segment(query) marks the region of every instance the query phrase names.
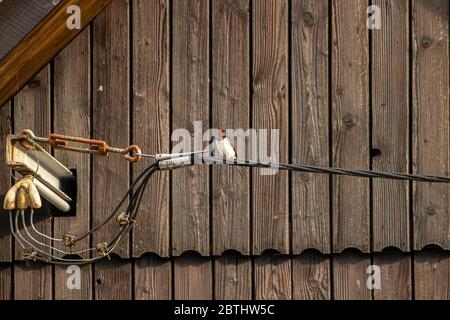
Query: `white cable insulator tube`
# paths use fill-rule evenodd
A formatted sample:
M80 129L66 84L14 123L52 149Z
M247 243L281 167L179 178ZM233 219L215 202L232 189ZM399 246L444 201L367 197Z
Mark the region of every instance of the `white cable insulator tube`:
M159 161L159 169L164 171L165 170L170 170L175 169L180 167L192 165L191 156L184 156L182 157L170 159Z
M38 180L34 179L33 181L42 197L43 197L56 207L56 208L65 213L69 212L71 209L70 205L60 197L54 192Z

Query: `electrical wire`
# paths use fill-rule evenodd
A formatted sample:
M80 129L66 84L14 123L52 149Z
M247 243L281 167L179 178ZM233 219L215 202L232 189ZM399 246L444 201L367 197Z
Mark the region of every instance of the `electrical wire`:
M312 165L300 165L277 163L264 163L248 160L233 160L214 157L203 157L203 162L207 164L221 164L233 166L251 167L255 167L271 169L278 169L298 172L317 173L337 175L344 175L358 177L373 178L415 181L419 182L442 183L450 183L450 177L446 176L419 174L413 174L393 172L384 172L362 169L346 169L331 167Z
M36 234L40 235L40 236L52 241L61 242L64 240L62 239L54 238L46 235L42 233L37 230L34 224L34 209L31 209L30 214L30 224L32 229Z
M74 252L61 250L38 240L32 236L27 227L24 211L16 211L13 223L13 212L10 212L10 224L12 235L27 252L32 252L24 255L25 258L57 265L69 265L74 264L81 265L93 263L109 256L117 247L134 226L145 191L152 175L159 170L174 169L188 165L197 164L206 164L210 165L219 164L232 166L256 168L283 170L298 172L351 176L378 179L388 179L435 183L450 183L450 177L445 176L422 174L412 174L396 172L383 172L364 169L350 169L312 165L276 163L265 163L249 160L238 160L204 156L205 151L193 152L194 153L154 155L139 153L138 155L144 158L152 158L156 160L150 165L134 180L117 205L105 219L90 230L74 237L73 244L91 235L109 223L112 219L116 218L128 199L128 203L123 212L128 219L124 225L119 225L120 231L108 242L100 243L94 248L89 248ZM53 254L54 252L66 255L77 255L95 250L99 251L99 256L92 258L84 258L74 259L63 257ZM30 222L32 231L38 235L48 240L62 242L66 240L48 236L38 231L34 226L33 211L31 209ZM20 233L19 216L21 216L24 230L31 243ZM181 159L190 158L190 162L176 162L177 157ZM33 138L38 142L45 142L43 138ZM41 249L41 247L49 248L50 252ZM25 245L31 246L29 250ZM36 154L37 161L40 160ZM38 161L38 170L40 163Z
M24 245L18 236L15 231L13 219L13 211L10 211L9 214L10 226L11 232L13 236L22 248L24 249L25 247Z
M124 203L132 192L133 189L140 180L147 175L152 175L157 168L157 163L153 163L153 164L146 168L134 181L121 200L114 210L111 213L104 221L94 227L90 230L82 234L83 235L76 236L76 242L80 240L85 238L99 229L104 226L112 219L113 219Z
M156 162L145 169L141 175L135 180L125 194L119 205L114 209L112 213L96 230L105 224L110 220L115 217L118 211L129 195L130 200L128 205L124 212L129 216L130 222L121 228L119 232L107 245L107 250L100 256L88 259L71 259L57 256L51 253L45 251L36 246L33 242L60 253L68 255L72 254L77 254L93 250L97 250L97 248L90 248L82 251L74 252L68 252L60 250L41 242L32 237L27 228L23 212L16 212L15 227L12 224L12 211L10 215L12 232L22 246L24 247L23 243L31 247L33 254L28 254L23 257L30 259L56 265L73 265L71 264L82 265L89 264L103 259L113 252L121 242L126 234L132 229L135 220L138 214L142 199L151 176L159 169ZM22 224L31 242L25 239L20 232L19 219L20 214L22 217ZM90 230L91 234L95 230Z

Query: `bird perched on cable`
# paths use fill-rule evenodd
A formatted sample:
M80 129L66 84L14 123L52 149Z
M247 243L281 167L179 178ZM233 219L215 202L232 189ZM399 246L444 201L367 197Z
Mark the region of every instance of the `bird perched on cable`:
M227 160L233 160L237 159L236 152L234 147L230 138L226 136L226 132L222 129L223 130L219 130L218 136L215 140L215 150L219 153L215 156L221 157Z

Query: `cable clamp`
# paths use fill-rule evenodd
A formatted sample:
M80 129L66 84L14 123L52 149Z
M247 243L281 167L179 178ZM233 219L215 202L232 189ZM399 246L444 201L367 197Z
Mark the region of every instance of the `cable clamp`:
M116 218L116 222L121 226L127 225L133 223L135 223L135 220L131 219L125 212L121 212Z
M108 256L108 244L105 242L103 242L96 245L96 248L100 255L104 257Z
M36 250L32 248L27 248L29 249L25 249L22 256L24 260L30 260L34 262L36 262L37 258L37 252Z
M76 239L74 235L70 234L67 233L63 235L63 242L66 247L71 247L75 245Z
M191 156L184 156L178 158L163 160L158 163L159 169L163 171L167 170L171 170L185 166L187 166L192 165Z

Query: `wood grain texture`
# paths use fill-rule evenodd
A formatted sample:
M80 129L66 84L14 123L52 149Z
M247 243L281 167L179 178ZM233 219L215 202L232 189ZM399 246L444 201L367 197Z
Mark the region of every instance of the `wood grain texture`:
M30 129L38 136L47 136L51 130L51 107L50 66L48 65L33 78L28 84L14 99L14 127L17 132L23 129ZM37 300L52 299L52 266L40 263L28 265L26 263L16 262L14 268L14 299ZM49 207L44 204L42 208L36 211L34 216L36 229L45 234L52 235L52 219ZM15 241L15 259L22 260L23 249ZM21 234L25 235L23 229ZM29 244L25 246L29 249ZM39 244L39 248L43 249Z
M14 128L17 133L24 129L30 129L38 136L48 136L51 130L51 107L50 66L48 65L17 95L14 99ZM52 219L50 209L43 201L43 207L35 211L34 217L36 229L47 235L52 235ZM20 245L15 240L15 258L21 261L23 252ZM24 237L26 233L22 230L22 234ZM22 278L15 278L21 282ZM39 244L37 247L43 249ZM52 270L44 268L41 270ZM27 249L31 246L26 245Z
M131 300L133 291L132 282L132 261L121 259L115 255L109 260L103 260L94 264L94 296L95 300Z
M212 71L212 128L218 128L249 129L249 74L249 2L245 0L232 1L228 0L212 1L212 62L213 66ZM228 168L224 165L212 169L212 190L213 254L218 255L229 249L234 249L243 254L250 254L250 185L249 168ZM238 158L245 159L245 154L238 154Z
M82 13L81 25L81 29L85 28L95 16L109 4L112 0L65 0L43 19L41 23L31 32L13 49L0 61L0 95L0 108L29 82L43 67L81 31L77 29L71 30L67 29L67 8L72 5L77 5Z
M13 281L12 276L12 265L9 263L0 263L0 301L8 300L12 300L13 299L12 288Z
M371 300L371 291L367 288L366 283L368 278L367 269L371 263L370 256L352 250L333 256L333 290L334 292L333 297L337 300Z
M124 147L130 144L129 137L130 130L129 97L129 1L119 0L114 2L101 13L93 23L93 63L96 67L93 71L93 121L96 125L92 128L94 138L106 140L113 146ZM92 213L93 225L97 224L107 217L117 202L126 192L129 182L129 165L122 157L114 155L108 158L93 157L93 173ZM95 285L94 290L95 299L103 300L120 299L132 299L132 268L130 262L123 261L114 256L112 261L102 261L94 266ZM102 242L108 239L119 231L118 226L115 222L111 222L94 236L94 244ZM128 236L122 243L115 252L120 256L128 256L129 252Z
M413 59L413 172L440 175L449 175L449 106L449 45L449 2L444 0L435 0L431 1L415 0L412 5ZM414 249L420 250L428 244L436 244L446 249L450 249L449 186L445 185L413 183Z
M4 0L0 2L0 31L0 43L2 44L0 47L0 60L24 38L35 27L39 24L45 16L51 12L55 7L52 1L41 0L29 1ZM20 20L20 24L16 22Z
M215 299L220 300L252 300L252 261L250 257L245 257L235 253L225 253L224 255L215 258L214 269L214 281Z
M337 167L368 169L370 164L369 141L368 58L368 30L366 26L366 11L368 4L368 0L344 1L332 0L332 141L333 165ZM335 252L340 252L349 247L357 248L367 253L370 249L370 213L369 180L365 178L345 177L334 176L333 181L333 244Z
M374 299L377 300L408 300L412 299L412 279L411 256L408 254L396 251L383 251L385 252L375 254L373 258L373 264L380 267L381 277L381 289L377 289L373 291Z
M289 256L281 255L266 254L259 256L254 257L254 284L255 300L288 300L292 299L292 289L291 285L292 275L292 261Z
M13 238L11 235L9 219L9 213L3 210L3 205L4 197L11 186L11 170L6 167L5 159L6 145L6 136L12 132L11 102L9 103L2 109L0 109L0 182L0 253L0 262L12 262L12 242Z
M328 1L296 0L291 3L292 18L291 35L292 39L291 56L292 69L290 75L292 91L291 143L292 163L329 166L329 130L328 55ZM330 253L330 211L329 176L309 173L293 173L291 176L292 182L292 239L293 253L300 253L304 250L314 248L324 253Z
M186 1L178 0L173 2L173 44L173 61L172 114L172 131L181 128L188 130L191 136L194 132L194 121L201 121L205 131L209 126L209 29L209 0L198 0ZM209 186L209 169L205 166L193 166L184 169L180 169L173 172L172 205L172 251L173 255L180 255L184 252L190 250L196 251L202 255L210 255L210 225ZM191 149L195 148L203 150L201 144L192 141Z
M409 21L409 5L407 1L384 0L377 0L372 3L379 6L382 12L381 17L381 30L372 31L372 118L372 147L374 151L372 159L373 170L393 172L408 172L409 161L409 39L408 25ZM373 179L373 244L374 250L379 251L386 247L393 246L403 250L409 250L409 185L407 181L400 181L381 179ZM379 155L375 154L379 151Z
M92 134L95 139L105 140L112 146L123 148L130 144L129 72L129 2L125 0L116 0L108 7L93 22L93 80L93 123ZM122 156L112 155L108 157L93 157L92 188L92 218L94 226L105 220L126 192L129 185L129 164ZM94 234L94 244L108 241L119 232L119 227L114 219ZM121 258L129 255L128 234L115 251Z
M53 277L52 276L52 266L44 263L35 263L29 264L25 262L16 261L14 265L14 300L51 300L52 298Z
M172 297L172 260L165 258L161 258L155 255L145 255L136 260L134 270L135 280L134 295L136 300L170 300Z
M187 253L182 256L175 258L174 265L174 300L209 300L213 298L213 284L212 279L213 269L212 262L210 257L201 257L195 253Z
M80 35L55 57L54 64L54 95L53 128L54 132L74 136L89 137L91 133L91 70L90 27L87 27ZM57 159L70 169L76 169L78 186L77 197L76 217L54 217L54 231L55 237L60 238L66 233L77 235L86 232L90 227L90 179L91 175L90 168L90 159L89 155L73 153L55 150L54 154ZM81 290L69 290L66 284L69 275L66 267L55 267L55 299L65 300L70 299L92 299L92 266L86 266L81 269L82 282ZM73 251L85 250L90 247L90 237L78 242ZM70 251L61 242L54 242L54 246L61 250ZM84 253L83 258L89 258L89 253Z
M292 162L328 165L331 142L334 166L368 168L371 159L374 169L406 172L410 160L416 173L448 174L449 113L448 28L449 4L442 0L412 0L412 23L409 27L407 1L374 0L382 9L382 30L373 30L372 52L368 52L367 1L330 1L298 0L285 1L265 0L170 1L166 0L117 0L93 23L93 49L88 29L54 59L54 88L51 84L51 69L48 65L15 97L13 112L9 103L0 111L0 156L6 132L30 128L40 135L48 135L51 130L103 139L121 148L135 141L150 153L169 151L171 129L186 128L192 133L194 120L202 120L204 131L208 126L231 128L282 128L281 160L288 161L288 145L292 145ZM448 251L425 249L412 255L392 250L371 255L348 251L333 256L303 250L313 247L323 252L340 251L350 246L369 251L371 235L375 251L391 245L406 251L432 243L449 246L448 187L416 183L414 191L414 242L408 244L408 188L404 183L373 180L373 235L370 231L369 180L333 177L333 197L328 194L330 180L325 176L292 173L292 199L288 199L288 176L264 177L255 169L251 183L248 170L213 168L211 194L207 167L175 171L173 178L173 219L171 224L168 174L153 177L131 245L126 240L118 254L127 258L131 247L136 260L116 257L82 268L82 290L68 290L66 268L18 261L0 263L0 299L192 299L446 299L450 299L450 259ZM102 220L129 185L129 164L119 156L94 158L93 187L90 191L89 157L55 152L64 163L77 168L80 186L77 218L53 218L55 236L69 229L77 234L88 227L91 191L95 222ZM12 260L11 236L6 220L0 218L0 261ZM367 267L373 263L381 268L381 290L367 290ZM52 219L47 207L35 214L39 230L51 234ZM412 29L412 101L409 101L408 27ZM7 191L11 179L0 158L0 195ZM95 237L93 244L108 239L119 230L113 223ZM259 254L268 249L288 252L290 238L295 256ZM409 102L412 106L413 136L408 140ZM328 88L328 55L332 53L332 87ZM190 252L170 259L144 253L150 251L162 256L179 255L192 249L207 257ZM289 231L288 201L292 201L292 235ZM292 88L292 118L289 114L288 80ZM369 85L369 53L372 57L372 89ZM328 223L330 198L334 209L331 227ZM254 256L224 253L231 248ZM20 247L15 244L16 259L22 258ZM408 144L412 146L413 159L408 160ZM332 141L328 141L329 120L332 126ZM332 119L328 119L328 103L332 103ZM369 110L369 88L372 95L373 110ZM171 111L170 81L173 89L173 107ZM143 168L134 165L132 177ZM292 70L288 70L288 55L291 55ZM52 117L51 100L52 91L55 103ZM330 88L333 101L327 101ZM327 38L331 27L333 39Z
M146 153L168 153L170 146L169 91L169 32L169 3L165 0L141 0L133 2L133 24L132 90L132 129L133 143L139 145ZM139 256L146 252L153 252L164 257L169 256L170 225L169 220L169 172L160 172L152 177L147 187L141 206L139 217L139 223L135 225L133 232L133 256ZM135 178L147 167L148 163L133 165L133 174Z
M272 162L288 162L288 131L289 125L288 102L288 5L286 0L269 0L267 1L256 1L252 3L253 80L252 87L253 102L252 109L252 127L258 129L279 129L279 154L272 158ZM267 249L274 249L281 253L289 253L289 212L288 173L279 171L274 175L262 175L260 169L252 169L253 246L252 250L253 254L260 254ZM265 144L261 140L259 144Z
M415 294L415 299L420 300L450 300L450 253L439 250L429 250L425 249L424 251L415 253L414 258L414 272Z
M293 294L293 299L298 300L331 300L331 278L330 257L314 252L308 252L292 258L293 263L292 268L292 272L293 276L292 280Z

